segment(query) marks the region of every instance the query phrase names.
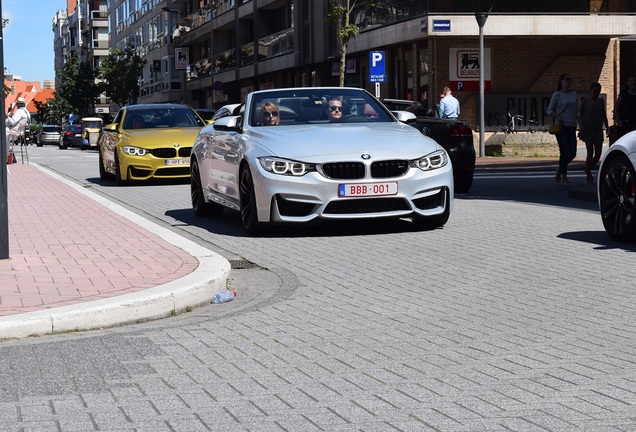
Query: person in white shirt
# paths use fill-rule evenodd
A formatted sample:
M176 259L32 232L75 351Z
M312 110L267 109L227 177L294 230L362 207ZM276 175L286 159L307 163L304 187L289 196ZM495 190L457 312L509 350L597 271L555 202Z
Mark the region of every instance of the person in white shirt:
M30 124L31 118L29 113L26 108L25 99L21 97L19 97L16 102L17 108L6 120L6 138L7 146L18 141L20 137L24 132L26 127Z

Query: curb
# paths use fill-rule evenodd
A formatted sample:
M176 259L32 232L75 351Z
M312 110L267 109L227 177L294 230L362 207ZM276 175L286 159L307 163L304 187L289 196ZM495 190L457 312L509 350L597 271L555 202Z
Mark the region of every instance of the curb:
M0 317L0 339L9 339L65 332L96 329L151 320L170 316L176 312L182 312L190 308L210 303L214 294L225 289L231 266L225 258L179 235L172 231L146 219L127 209L37 164L32 164L50 176L68 185L112 211L126 218L140 227L156 235L193 256L200 263L195 270L182 278L142 291L99 300L55 308Z

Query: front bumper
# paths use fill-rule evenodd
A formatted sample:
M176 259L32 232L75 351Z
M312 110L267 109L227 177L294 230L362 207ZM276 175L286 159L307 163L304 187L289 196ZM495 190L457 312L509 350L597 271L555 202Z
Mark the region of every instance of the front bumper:
M359 180L349 180L329 179L316 172L308 173L301 177L284 176L268 173L257 163L252 165L259 221L264 222L307 222L317 218L328 219L355 219L389 217L395 218L406 217L426 218L444 214L447 206L452 207L454 191L452 167L450 163L441 168L429 171L423 171L417 168L410 168L405 175L397 178L367 178ZM384 182L397 182L397 193L387 196L359 197L339 197L338 193L340 184L356 184L365 185L378 184Z

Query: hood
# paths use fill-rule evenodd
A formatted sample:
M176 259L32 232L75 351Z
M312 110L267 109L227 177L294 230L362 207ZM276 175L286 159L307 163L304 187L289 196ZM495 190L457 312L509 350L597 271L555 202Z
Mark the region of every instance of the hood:
M154 129L126 130L122 132L122 141L128 144L141 147L148 148L172 147L174 144L178 144L182 147L188 147L192 146L201 128L202 127L190 127L188 128L166 128Z
M298 125L250 128L249 133L249 140L271 156L278 156L312 162L316 157L321 161L325 161L325 155L331 155L340 160L345 159L358 160L362 153L369 154L372 159L385 159L389 158L410 159L418 158L441 148L434 140L421 134L418 130L410 126L398 123L386 123L368 124L353 123L347 124Z

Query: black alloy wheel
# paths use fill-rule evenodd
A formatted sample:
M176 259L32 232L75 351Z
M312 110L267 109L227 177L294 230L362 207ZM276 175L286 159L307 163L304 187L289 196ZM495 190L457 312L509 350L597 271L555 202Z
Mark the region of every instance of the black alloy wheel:
M101 150L99 152L99 171L100 179L103 180L107 180L112 176L105 170L104 163L104 162Z
M191 199L193 210L196 216L212 216L217 217L221 215L223 211L223 206L213 203L207 203L204 198L204 193L202 187L199 165L196 159L192 158L191 163Z
M242 222L244 227L248 233L253 234L257 233L260 229L262 224L258 222L256 203L256 199L253 178L249 168L246 167L241 170L240 177L239 192L240 190L240 213Z
M115 181L118 186L123 186L127 184L129 182L122 178L122 174L120 166L119 159L117 154L117 150L115 150L114 158L115 160Z
M604 166L599 181L599 196L601 216L604 227L609 236L613 239L620 242L633 242L636 238L636 187L635 183L636 173L632 164L626 156L621 155L614 158Z

